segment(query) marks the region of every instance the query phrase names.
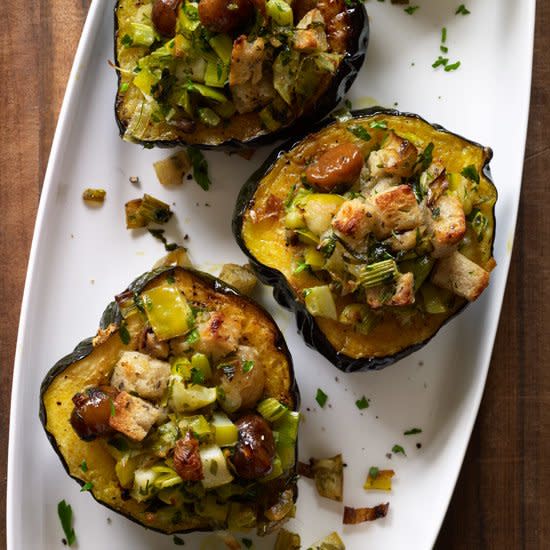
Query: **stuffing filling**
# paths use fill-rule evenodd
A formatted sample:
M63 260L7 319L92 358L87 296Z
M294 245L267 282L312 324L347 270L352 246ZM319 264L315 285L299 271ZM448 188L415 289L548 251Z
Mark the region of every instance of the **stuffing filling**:
M224 127L234 115L257 113L265 130L272 131L288 124L302 113L308 104L315 101L337 70L346 52L346 33L350 32L346 3L342 0L312 2L308 0L239 0L231 3L217 0L148 0L137 5L129 0L120 0L117 10L118 23L117 46L121 78L119 101L129 102L127 139L148 137L151 125L158 125L166 136L191 133L200 128Z
M269 509L284 497L285 511L279 521L293 512L293 498L283 491L294 467L296 440L299 415L284 403L266 394L267 373L259 353L243 335L242 320L228 315L220 305L188 301L169 275L161 284L136 296L121 295L118 299L124 320L139 314L146 322L141 334L135 339L137 349L122 351L104 385L83 389L74 396L71 423L78 436L87 441L99 439L116 461L115 471L122 491L130 498L147 504L176 523L189 516L206 518L212 527L239 529L257 526L269 519Z
M430 143L422 148L386 125L384 119L348 127L349 141L340 140L336 143L323 143L317 148L309 147L299 161L304 167L300 180L295 182L286 201L283 215L286 234L286 245L294 256L290 278L299 278L304 271L316 277L320 283L302 291L306 307L313 315L340 321L366 335L386 316L391 314L402 323L409 323L415 315L448 313L461 302L476 300L487 286L493 261L482 265L470 258L466 246L485 237L490 223L478 207L484 200L476 190L480 176L475 166L467 166L459 173L448 173L442 159L434 153L434 145Z

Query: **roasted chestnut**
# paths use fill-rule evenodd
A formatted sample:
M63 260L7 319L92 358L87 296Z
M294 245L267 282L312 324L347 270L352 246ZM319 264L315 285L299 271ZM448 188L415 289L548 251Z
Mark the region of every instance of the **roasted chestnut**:
M273 459L275 454L275 445L272 431L268 424L261 416L250 414L239 419L236 424L238 428L238 440L232 460L233 465L239 477L246 479L254 479L265 476L271 472Z

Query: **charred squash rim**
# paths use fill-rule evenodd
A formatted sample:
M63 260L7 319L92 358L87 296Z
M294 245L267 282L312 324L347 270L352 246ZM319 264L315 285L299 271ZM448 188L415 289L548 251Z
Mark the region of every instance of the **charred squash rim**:
M352 85L364 62L370 34L369 20L366 8L362 2L358 0L351 5L347 5L346 11L349 17L350 29L347 51L338 69L326 91L317 102L314 110L299 117L289 125L274 132L267 131L258 136L245 140L229 139L219 144L210 144L192 143L194 147L206 150L225 150L230 151L253 148L271 144L278 140L290 138L298 133L305 132L311 125L327 116L340 102ZM140 140L136 139L131 142L148 147L170 148L189 145L185 140ZM127 126L120 118L118 114L118 108L122 98L119 92L121 81L121 75L117 70L117 89L114 105L114 113L120 137L124 136ZM115 66L119 65L117 46L118 24L117 10L119 2L117 1L114 8L114 52Z
M145 273L134 280L128 287L125 292L138 293L158 277L179 270L187 272L204 283L215 292L223 295L236 297L259 311L272 326L275 334L274 346L285 356L288 365L289 385L288 393L294 401L292 410L299 410L300 402L300 395L298 386L296 382L291 355L281 332L270 314L253 300L241 294L235 289L217 278L206 273L189 268L173 267L161 267ZM71 473L70 468L65 457L58 446L55 436L47 429L48 416L44 400L44 396L54 379L61 375L68 367L90 355L94 351L93 336L80 341L72 352L62 358L48 371L43 380L40 388L39 419L54 450L58 456L67 474L81 486L85 485L86 481ZM166 534L186 533L203 531L210 532L211 528L205 527L180 530L165 530L141 522L135 517L125 511L110 505L106 502L96 497L92 490L91 495L98 503L123 516L135 523L151 530ZM99 327L102 331L113 324L120 329L122 317L118 304L114 301L108 304L101 317ZM298 458L298 442L296 442L295 451L295 466L287 478L285 488L291 488L293 492L293 499L295 503L298 496L296 477ZM118 338L117 332L110 336ZM72 429L67 418L68 429Z
M334 122L334 118L328 118L312 126L309 131L301 134L287 141L273 151L259 169L250 176L241 189L237 199L232 225L234 236L241 249L249 259L257 275L262 282L273 287L273 296L278 303L295 314L298 331L302 336L306 344L320 353L342 372L351 372L380 370L406 357L425 346L439 331L442 327L464 310L469 303L465 303L449 316L431 336L420 342L409 346L389 356L355 358L340 352L335 349L310 313L291 287L283 273L260 262L248 249L242 233L245 215L263 178L272 170L278 160L308 137L324 129ZM354 119L379 115L404 117L418 120L431 126L434 130L459 138L465 142L482 150L483 156L482 174L488 181L498 197L497 190L492 179L489 164L494 154L491 149L448 130L441 125L433 124L416 114L376 106L371 108L350 111ZM490 251L493 256L496 226L495 213L495 205L492 210L494 228Z

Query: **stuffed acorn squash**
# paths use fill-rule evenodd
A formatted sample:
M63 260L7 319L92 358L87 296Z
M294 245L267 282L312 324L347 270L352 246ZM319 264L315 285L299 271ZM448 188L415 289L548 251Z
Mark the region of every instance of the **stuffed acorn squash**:
M236 238L263 281L274 286L274 295L281 304L294 310L302 337L337 366L346 371L374 369L388 365L425 344L448 319L480 295L489 282L489 274L495 263L491 255L494 236L494 206L498 194L489 177L490 150L424 121L417 116L376 108L352 113L348 119L320 125L317 132L278 149L242 188L233 224Z
M368 33L368 22L363 4L341 0L239 0L232 2L224 0L118 0L115 11L116 26L115 37L116 62L119 78L115 110L121 136L129 141L162 146L194 144L200 147L230 147L259 145L281 137L285 129L321 118L334 108L349 88L364 60Z
M70 475L91 492L96 500L148 528L168 533L229 528L235 530L254 527L261 533L269 532L293 513L297 492L295 475L299 396L288 349L273 320L263 309L217 279L190 269L176 267L159 269L140 277L105 310L97 336L86 340L53 367L42 384L40 416L48 437Z

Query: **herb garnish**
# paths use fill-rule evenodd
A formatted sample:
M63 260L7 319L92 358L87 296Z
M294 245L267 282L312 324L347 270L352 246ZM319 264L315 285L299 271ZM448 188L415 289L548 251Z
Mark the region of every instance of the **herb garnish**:
M457 9L455 13L455 15L461 14L462 15L467 15L471 13L465 6L464 4L461 4Z
M83 460L80 465L80 468L83 472L87 472L88 470L88 468L86 460Z
M66 500L63 500L58 503L58 515L64 532L66 537L67 543L70 547L76 540L76 535L74 530L72 526L72 521L73 515L71 506L64 501Z
M374 121L370 123L370 127L374 129L387 129L387 125L386 121L382 121L384 120L380 121Z
M250 360L247 360L243 362L242 369L243 373L247 373L251 371L254 367L254 361Z
M360 400L356 400L355 404L358 409L361 410L368 408L370 403L369 404L369 399L368 399L363 395Z
M458 61L454 63L449 65L446 65L444 70L447 72L455 71L456 70L460 67L461 63L462 62Z
M421 433L422 433L422 429L418 428L412 428L412 429L405 431L404 434L405 436L418 434Z
M315 398L320 407L324 408L325 405L328 399L328 395L322 390L318 388L316 393L316 397Z
M376 479L379 473L379 468L375 466L371 466L369 469L368 476L372 479Z
M82 486L80 492L84 492L89 491L93 488L93 483L89 481Z
M199 385L203 384L205 380L205 376L202 370L192 367L190 373L190 377L191 383L195 385Z
M407 14L412 15L421 7L417 5L418 6L410 6L404 9L404 10Z
M121 322L119 329L119 334L120 338L124 345L128 345L130 342L130 335L125 323Z
M354 125L356 126L351 126L347 128L349 132L350 132L357 137L365 141L369 141L371 138L370 134L367 132L365 128L359 125Z
M407 456L405 451L403 447L397 444L395 444L392 448L392 452L396 454L402 454L405 456Z
M253 543L253 542L251 539L245 538L240 539L242 540L243 545L247 548L251 548Z
M113 417L116 415L116 410L115 405L112 399L109 400L110 404L110 416Z
M180 537L176 535L173 536L173 541L175 545L180 546L181 546L185 545L185 541Z
M185 343L189 345L191 345L197 342L200 338L200 337L199 333L197 329L192 329L187 335L185 339Z
M208 190L211 184L208 172L208 164L202 152L195 147L191 146L187 148L187 152L192 164L193 170L193 177L199 186L206 191Z
M176 243L168 243L167 239L165 238L163 229L154 229L148 228L149 233L158 240L163 243L166 251L171 251L175 250L180 246Z
M126 34L122 37L121 42L121 44L127 47L129 47L133 44L133 40L130 35Z
M310 267L308 263L304 261L299 261L296 268L294 269L293 274L298 274L306 270Z
M479 174L475 166L473 165L469 165L462 170L461 173L462 176L476 183L477 184L479 184L480 180Z

